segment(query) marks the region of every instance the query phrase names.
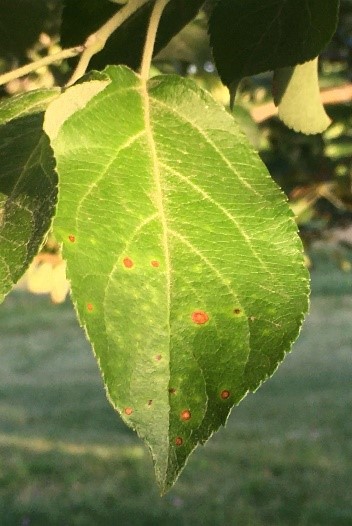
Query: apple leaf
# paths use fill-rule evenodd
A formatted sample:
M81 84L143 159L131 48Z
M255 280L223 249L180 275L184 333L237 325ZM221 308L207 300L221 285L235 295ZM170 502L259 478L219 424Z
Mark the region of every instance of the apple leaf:
M111 66L104 71L111 81L92 96L85 106L56 125L60 99L49 106L44 123L55 152L60 183L58 210L54 223L54 235L62 243L78 317L90 340L104 379L109 399L125 421L146 441L152 452L157 479L163 492L172 486L193 449L207 440L226 420L232 406L272 374L297 336L307 306L308 280L295 223L285 199L231 116L190 80L172 76L155 77L146 85L128 68ZM63 96L80 99L79 86L73 86Z
M222 81L229 87L237 85L240 79L244 77L270 70L301 64L312 59L318 55L329 41L335 31L338 17L339 0L219 0L212 12L209 23L210 40L216 65Z
M60 89L31 91L0 104L0 155L1 159L0 174L0 302L26 270L42 244L51 224L56 202L57 184L53 157L48 138L42 130L44 112L49 102L60 95Z
M273 82L274 101L278 109L279 118L290 128L297 132L301 132L307 134L315 134L324 132L330 124L331 120L326 113L322 102L319 88L318 69L318 57L313 60L294 67L283 68L275 71Z

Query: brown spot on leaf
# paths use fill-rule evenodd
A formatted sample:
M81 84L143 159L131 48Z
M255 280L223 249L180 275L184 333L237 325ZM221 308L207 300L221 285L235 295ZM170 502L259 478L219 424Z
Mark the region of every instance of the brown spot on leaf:
M68 238L71 243L74 243L75 241L75 236L73 235L69 235Z
M127 268L132 268L134 265L133 260L127 257L123 259L123 265Z
M205 311L199 310L192 312L192 321L197 324L204 324L209 320L209 316L208 315Z
M191 412L188 410L184 410L182 411L180 416L181 420L186 421L190 420L191 418Z
M182 437L176 437L175 442L176 446L181 446L183 444L183 440Z
M227 390L222 390L224 391L221 391L220 395L223 400L225 400L229 398L231 393Z
M124 409L124 413L128 416L129 416L133 413L133 409L130 407L128 407Z

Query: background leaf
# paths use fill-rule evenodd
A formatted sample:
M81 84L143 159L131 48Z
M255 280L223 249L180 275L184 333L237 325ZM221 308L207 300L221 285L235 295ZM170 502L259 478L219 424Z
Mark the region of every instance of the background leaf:
M58 96L60 90L40 90L22 95L0 104L0 236L1 240L0 251L0 301L23 274L40 247L50 226L56 203L56 178L52 153L48 139L42 130L43 112L49 102Z
M92 58L90 64L91 68L101 69L110 64L124 64L136 70L139 68L145 41L146 32L154 2L150 1L136 12L117 29L107 42L104 49ZM64 47L80 44L85 41L89 34L96 30L119 9L117 5L112 3L108 0L66 0L62 18L61 42ZM158 53L182 28L196 16L205 0L170 0L161 18L154 48L154 54Z
M209 29L211 44L216 65L222 81L228 86L232 84L236 85L241 78L266 71L299 64L311 60L319 54L331 38L336 28L338 14L339 0L264 0L220 0L214 9L210 18Z
M278 114L281 120L290 128L297 132L301 132L307 134L314 134L321 133L327 129L331 121L327 114L321 101L321 97L319 88L318 69L318 57L316 59L294 67L280 69L275 71L273 84L274 88L274 100L277 107L278 105Z
M104 378L110 400L126 422L146 440L152 452L158 481L163 491L172 485L194 447L205 442L214 431L225 422L230 410L250 389L254 389L273 372L296 337L307 305L307 272L303 265L301 246L288 206L260 160L229 115L191 81L172 76L153 78L146 92L138 76L124 67L110 67L104 71L112 81L82 109L67 119L52 142L60 179L60 198L54 226L55 235L63 244L74 301L80 320L90 339ZM50 129L52 116L49 106L45 129ZM80 98L76 85L72 96Z

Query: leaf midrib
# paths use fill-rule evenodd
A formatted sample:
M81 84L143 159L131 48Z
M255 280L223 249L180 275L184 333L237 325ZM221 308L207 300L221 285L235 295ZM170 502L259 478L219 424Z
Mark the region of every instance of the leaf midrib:
M156 190L155 203L158 210L163 232L162 238L165 257L166 280L167 286L167 309L168 315L170 315L171 293L171 267L170 252L168 240L168 228L166 215L164 205L164 201L161 176L158 156L151 123L150 112L150 106L149 95L146 81L142 80L140 93L141 94L144 116L145 129L147 142L149 146L151 154L152 168Z
M158 99L152 98L152 100L177 116L181 120L189 125L204 138L207 143L215 150L226 165L234 174L238 181L256 195L261 195L254 189L250 183L246 181L234 167L226 156L219 150L217 146L206 133L198 127L196 123L186 117L175 109L164 103ZM266 273L273 279L273 275L269 268L257 252L255 248L252 244L251 239L238 223L236 219L219 203L212 198L202 189L197 184L193 183L186 177L182 176L182 179L186 181L196 191L201 193L203 197L204 197L218 207L227 218L233 223L264 271ZM180 177L179 172L175 169L166 165L168 169L179 177Z

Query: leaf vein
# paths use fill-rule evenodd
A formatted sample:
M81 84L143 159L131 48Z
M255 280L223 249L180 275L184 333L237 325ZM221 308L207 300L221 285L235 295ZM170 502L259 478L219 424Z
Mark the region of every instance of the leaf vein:
M252 185L244 179L229 160L223 153L206 133L197 124L180 113L174 108L172 108L168 105L157 99L151 99L160 106L164 107L170 112L174 114L184 122L190 125L196 132L200 134L219 156L240 182L244 186L250 190L254 194L261 197L260 195Z
M86 191L80 199L78 203L75 215L76 221L76 228L78 231L78 217L85 200L89 197L92 192L105 177L109 169L116 160L121 151L128 148L142 136L143 136L146 130L142 130L131 137L120 146L110 160L101 173L88 187Z
M254 256L260 264L264 271L268 273L270 276L274 276L270 270L252 245L250 237L246 233L242 228L234 216L225 208L217 201L212 197L204 190L196 184L192 182L189 178L181 174L176 170L166 165L164 165L166 169L170 171L174 175L180 179L188 184L194 190L202 195L202 197L210 202L220 210L236 227L248 246Z

